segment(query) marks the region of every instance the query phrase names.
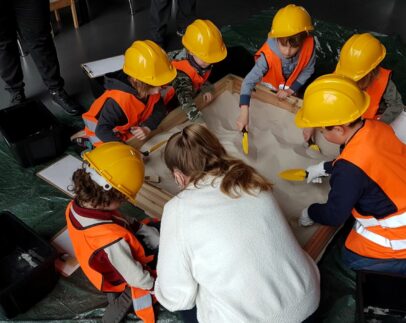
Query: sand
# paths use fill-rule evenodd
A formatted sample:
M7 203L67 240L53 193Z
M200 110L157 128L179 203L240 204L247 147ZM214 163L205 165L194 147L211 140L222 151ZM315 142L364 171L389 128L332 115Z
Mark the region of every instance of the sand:
M215 133L230 154L243 160L252 166L271 181L274 185L273 192L297 239L302 246L307 242L317 229L317 225L306 228L298 227L297 221L302 209L316 202L322 203L326 201L329 188L328 180L324 180L324 184L308 184L304 182L288 182L279 178L278 173L285 169L296 168L305 168L322 160L330 160L338 155L338 146L326 142L321 135L317 133L316 140L322 151L322 155L310 157L303 143L302 131L294 126L294 115L286 110L267 104L255 99L251 100L249 139L249 155L243 155L241 144L242 134L235 129L235 121L239 112L239 95L226 91L202 111L209 129ZM179 190L170 173L164 165L163 158L164 146L145 159L146 175L158 175L161 179L161 183L155 185L175 195ZM141 149L145 150L157 143L168 138L172 134L179 131L188 123L174 128L169 132L162 133L150 139Z

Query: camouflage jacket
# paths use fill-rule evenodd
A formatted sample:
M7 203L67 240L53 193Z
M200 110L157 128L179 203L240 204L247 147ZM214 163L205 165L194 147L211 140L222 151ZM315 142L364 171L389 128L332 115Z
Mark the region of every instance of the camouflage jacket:
M384 93L377 113L381 115L380 120L388 124L389 124L406 108L403 104L401 95L398 91L393 81L389 80L387 87Z
M213 92L213 85L208 82L204 83L200 91L198 92L194 91L191 80L188 75L181 71L178 71L177 76L172 83L176 93L177 98L181 106L181 108L186 114L189 120L196 122L203 122L202 114L197 108L195 104L194 99L198 93L202 93ZM189 56L185 48L181 50L178 50L169 52L168 55L170 60L178 60L189 59ZM196 66L200 75L208 71L206 69L200 69ZM193 66L197 65L194 62Z

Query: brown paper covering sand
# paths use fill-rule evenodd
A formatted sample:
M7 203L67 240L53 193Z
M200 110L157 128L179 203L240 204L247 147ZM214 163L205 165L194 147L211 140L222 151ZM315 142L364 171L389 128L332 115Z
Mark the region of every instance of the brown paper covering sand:
M323 155L316 159L309 157L303 144L303 139L301 129L296 128L294 124L294 114L288 111L254 99L251 100L249 139L249 152L247 156L243 154L241 144L242 134L235 129L235 121L238 115L239 109L238 105L239 97L237 93L233 94L229 91L225 91L203 110L203 112L208 128L215 133L230 154L243 160L255 168L274 184L273 193L278 201L282 211L291 225L295 235L302 246L306 245L320 226L316 225L306 228L298 227L297 219L302 209L315 202L325 203L329 189L328 180L324 180L324 184L306 184L306 182L288 182L281 179L276 175L281 171L290 168L305 168L322 160L329 160L338 154L338 147L327 142L317 135L317 142L321 148ZM171 174L164 165L163 158L164 146L145 160L146 170L146 175L159 175L161 182L157 186L174 195L179 192ZM186 122L167 131L156 135L143 145L142 149L145 150L157 143L168 138L174 133L179 131L190 122Z

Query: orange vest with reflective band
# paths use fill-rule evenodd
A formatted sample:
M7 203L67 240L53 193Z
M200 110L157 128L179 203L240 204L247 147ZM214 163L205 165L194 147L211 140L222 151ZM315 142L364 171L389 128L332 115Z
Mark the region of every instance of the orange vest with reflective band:
M281 59L272 51L267 42L265 42L255 55L256 60L260 57L261 53L264 54L268 67L268 72L262 77L262 82L272 85L273 89L276 90L281 89L285 87L290 87L298 77L302 70L306 67L310 60L313 54L314 46L314 40L313 36L307 36L303 43L299 53L299 56L297 64L293 71L287 80L284 79L282 68Z
M192 86L195 93L199 91L204 83L206 82L210 75L211 71L212 70L208 70L203 76L199 74L197 70L190 63L187 59L181 60L174 60L170 63L178 70L183 72L188 75L192 82ZM175 91L173 87L170 87L164 96L164 104L166 104L172 99L175 94Z
M134 236L126 229L114 223L103 223L90 226L86 228L76 229L70 219L70 213L73 212L72 201L68 205L66 211L66 218L68 231L75 253L75 255L83 271L92 284L99 290L103 292L123 292L128 285L124 282L118 285L113 285L103 279L103 275L90 267L89 261L96 252L122 239L126 241L130 247L133 255L144 267L155 258L152 256L146 256L143 247ZM140 317L145 323L154 323L155 321L151 295L149 291L130 286L132 294L134 308L136 315Z
M132 137L130 130L131 127L136 126L140 123L146 121L152 113L154 106L160 99L160 94L156 94L148 96L147 104L145 104L134 96L133 94L118 90L106 90L100 97L95 100L88 111L82 115L85 125L85 133L94 146L98 146L103 143L96 135L95 133L98 122L98 118L103 107L107 99L112 99L120 106L127 118L127 124L115 127L114 131L118 133L120 138L124 142Z
M363 118L368 119L375 119L378 117L377 114L382 97L385 92L388 83L391 75L391 70L385 69L379 66L379 73L365 91L370 95L370 104L367 110L363 115Z
M353 208L352 213L356 221L354 226L347 239L345 244L348 249L364 257L383 259L391 258L406 259L406 152L406 145L399 140L390 126L376 120L366 120L364 125L347 144L341 154L336 160L343 159L348 161L360 168L370 178L375 182L396 206L397 212L378 219L371 215L362 215Z

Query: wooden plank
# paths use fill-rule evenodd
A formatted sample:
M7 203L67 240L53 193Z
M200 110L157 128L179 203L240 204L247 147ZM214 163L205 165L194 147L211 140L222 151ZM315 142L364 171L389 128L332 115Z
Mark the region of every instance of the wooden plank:
M159 218L159 220L162 216L163 209L163 205L160 205L156 203L157 202L153 200L148 197L148 195L146 196L142 194L138 194L136 198L136 202L134 205L140 208L145 211L146 214L152 217Z
M313 235L305 245L303 248L315 261L319 260L321 254L337 230L337 228L325 226L321 226Z
M164 200L168 200L173 197L172 196L170 193L165 191L160 188L157 187L152 184L148 183L144 183L143 188L146 191L158 196L159 197Z

